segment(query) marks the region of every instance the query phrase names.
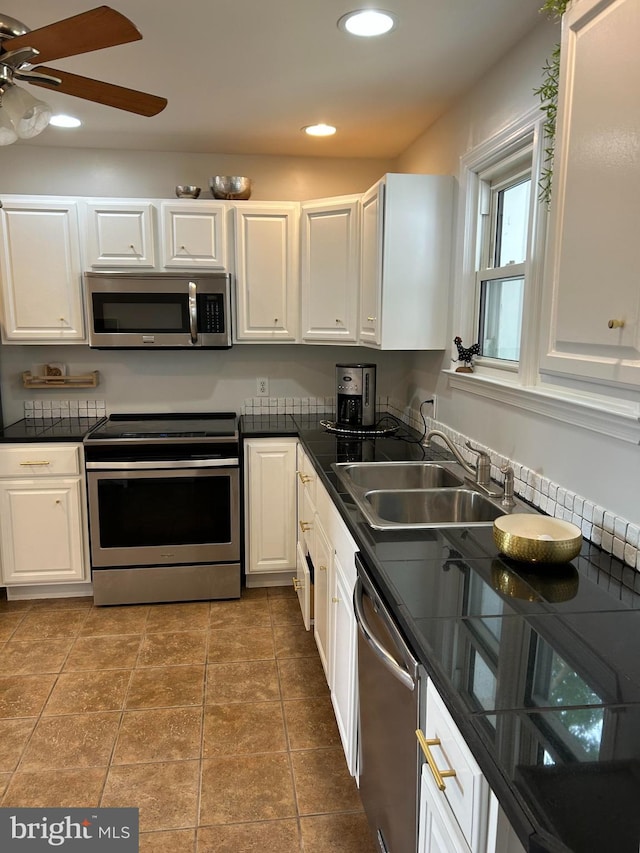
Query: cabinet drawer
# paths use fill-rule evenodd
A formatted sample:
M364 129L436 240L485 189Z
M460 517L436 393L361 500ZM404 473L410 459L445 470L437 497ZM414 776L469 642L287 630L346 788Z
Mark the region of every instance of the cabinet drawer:
M299 484L308 495L311 503L315 508L316 502L316 494L317 474L309 458L300 445L298 445L297 466L297 472Z
M486 839L488 804L488 786L480 769L463 739L454 721L431 681L427 685L426 719L425 736L430 745L429 750L439 770L444 772L442 796L446 799L472 852L479 853L485 849ZM455 775L446 775L446 771L453 771Z
M58 446L38 444L34 444L27 446L4 448L0 451L0 477L37 477L53 475L73 475L80 474L80 446Z

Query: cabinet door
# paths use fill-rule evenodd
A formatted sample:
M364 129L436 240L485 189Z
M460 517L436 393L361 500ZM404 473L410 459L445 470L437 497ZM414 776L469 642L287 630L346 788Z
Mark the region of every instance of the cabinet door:
M331 697L337 724L348 768L352 775L356 775L357 743L357 627L352 605L353 587L346 580L342 566L334 552L331 594L330 598L331 670Z
M198 204L188 203L165 203L161 203L162 263L165 268L227 270L226 207L222 204L202 202Z
M424 764L421 781L418 845L418 853L470 853L470 849L453 815L446 805L442 803L441 795L431 777L428 768Z
M357 317L359 282L359 197L352 196L333 200L328 199L301 205L301 229L302 339L310 341L355 342L357 338Z
M562 57L550 230L552 241L547 279L550 283L546 309L547 325L542 371L558 372L608 383L640 385L640 255L637 248L640 213L640 105L637 82L640 78L640 9L636 0L582 0L571 5L563 17Z
M245 506L247 523L246 568L247 573L264 573L296 570L296 533L295 529L296 511L295 471L296 467L296 440L276 439L253 439L245 441Z
M149 203L106 202L87 202L85 206L85 248L87 265L95 269L120 267L149 269L154 268L156 264L154 234L154 205Z
M296 548L296 576L294 580L294 587L297 594L305 628L309 632L311 625L312 613L312 589L310 571L306 559L305 552L300 542L298 542Z
M330 665L329 606L329 591L332 585L332 550L325 533L316 516L314 542L314 550L312 556L314 568L314 635L320 658L329 684L331 682Z
M237 299L236 341L293 342L299 339L298 297L299 275L298 226L299 207L293 203L289 205L246 202L234 209L236 264L236 295Z
M382 279L382 215L384 199L384 184L380 182L363 195L361 205L361 260L360 283L360 312L359 337L362 342L376 345L380 345L380 322Z
M2 579L4 584L11 585L80 581L85 579L84 547L81 479L7 480L0 482L0 529L2 533Z
M76 202L63 200L48 202L4 198L0 212L2 250L0 256L2 279L3 311L2 341L6 343L82 343L85 339L81 284L82 268L81 264L77 207Z

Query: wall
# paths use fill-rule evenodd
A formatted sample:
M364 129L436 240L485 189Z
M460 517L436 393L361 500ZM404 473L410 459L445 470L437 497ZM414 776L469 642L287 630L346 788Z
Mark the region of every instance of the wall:
M439 371L452 366L447 352L441 359L429 354L416 354L409 380L409 393L413 407L436 391L438 398L437 419L463 434L591 501L630 521L640 526L640 503L637 498L640 479L640 456L637 446L584 429L448 388L447 379ZM458 176L460 157L481 142L493 135L539 103L532 91L540 84L542 67L560 36L559 25L544 21L497 65L451 110L444 115L398 159L397 171L447 172ZM449 331L451 340L457 331L451 322Z
M3 346L0 365L5 423L10 423L21 418L25 401L89 400L104 401L108 412L241 410L243 401L256 395L256 376L268 377L270 398L331 397L335 394L335 362L373 362L378 364L377 381L377 396L406 397L411 358L409 353L380 353L358 347L247 344L220 351L163 351L149 352L92 350L85 346ZM64 363L68 374L83 374L97 369L100 373L100 383L96 389L77 389L33 390L22 387L22 373L46 362Z
M20 143L2 149L0 161L0 188L3 193L165 198L175 197L175 185L196 185L202 188L201 198L211 198L208 179L215 174L248 175L253 179L252 200L297 201L365 191L386 172L392 170L392 161L379 159L315 158L102 150L51 148Z

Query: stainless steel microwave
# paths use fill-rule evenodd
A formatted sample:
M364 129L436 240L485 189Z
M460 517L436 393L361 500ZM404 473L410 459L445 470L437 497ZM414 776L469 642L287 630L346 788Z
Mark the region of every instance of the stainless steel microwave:
M90 347L99 348L145 349L174 348L228 348L232 345L231 322L231 276L225 273L174 274L167 273L89 272L84 274L85 300Z

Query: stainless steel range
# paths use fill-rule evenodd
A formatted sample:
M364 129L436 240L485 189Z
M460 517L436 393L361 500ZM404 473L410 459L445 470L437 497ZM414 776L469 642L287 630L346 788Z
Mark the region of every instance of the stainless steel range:
M239 438L235 413L191 413L187 414L113 414L85 438L92 575L95 604L112 604L181 601L240 597L241 580L239 501Z

